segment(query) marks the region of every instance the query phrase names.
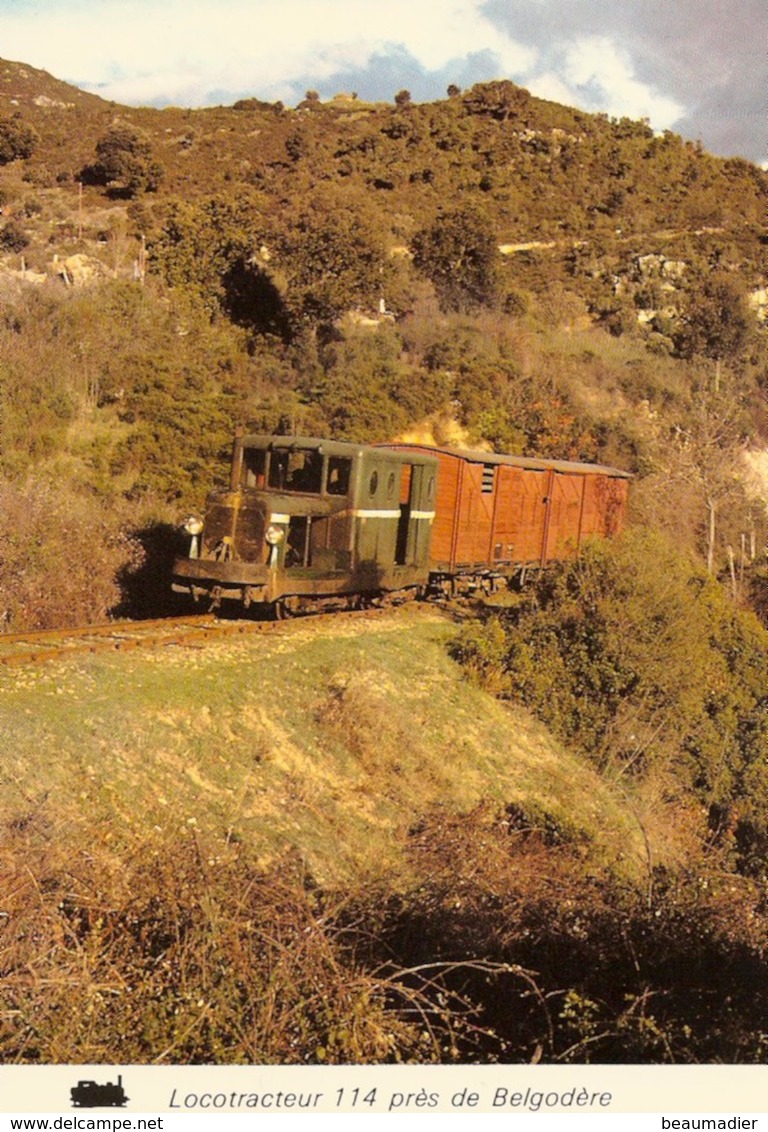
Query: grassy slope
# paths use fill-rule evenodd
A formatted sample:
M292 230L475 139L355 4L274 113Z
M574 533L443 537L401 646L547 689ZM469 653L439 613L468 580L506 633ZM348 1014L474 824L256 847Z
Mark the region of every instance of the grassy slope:
M430 811L467 812L485 803L490 821L511 801L584 840L585 856L638 876L643 866L643 843L632 815L589 768L559 748L537 723L465 682L444 648L454 626L434 610L414 609L375 622L345 621L294 624L288 634L212 646L77 658L50 666L0 672L0 733L4 735L2 822L22 824L33 839L64 839L77 851L97 842L117 860L176 833L196 831L213 860L233 840L265 866L292 848L319 882L333 886L380 880L395 888L411 879L406 853L408 828Z

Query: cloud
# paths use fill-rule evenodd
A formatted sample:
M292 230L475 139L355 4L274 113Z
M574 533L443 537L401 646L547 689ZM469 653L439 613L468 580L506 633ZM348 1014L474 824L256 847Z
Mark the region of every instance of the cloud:
M531 76L531 85L539 95L586 109L603 111L618 117L624 116L634 119L648 118L658 130L668 128L684 114L685 107L678 101L661 93L637 78L628 52L604 36L580 37L563 50L558 71Z
M119 103L198 106L250 96L295 103L310 86L326 98L340 89L356 89L363 98L389 99L404 86L419 100L443 97L448 83L463 85L509 77L543 97L620 116L649 118L655 129L676 128L718 152L741 153L760 161L765 155L762 121L766 67L763 51L764 0L739 0L735 5L711 0L386 0L253 0L3 0L2 56L27 62Z
M589 108L635 116L634 106L648 106L636 116L649 117L655 129L673 128L689 137L700 138L709 149L722 154L740 153L760 162L765 156L765 84L768 71L765 55L765 0L739 0L731 5L720 0L486 0L484 15L523 44L535 44L541 52L537 69L528 77L532 91ZM592 82L574 81L588 69L584 58L592 58ZM605 44L608 54L601 64L594 49L597 43Z
M196 92L195 103L205 102L210 89L244 90L264 95L302 75L312 75L316 86L340 73L364 72L371 62L388 55L399 55L401 63L412 65L416 74L438 71L475 53L492 56L500 74L524 70L535 57L535 49L522 46L483 16L481 0L419 0L417 16L412 0L328 0L285 0L281 7L267 0L189 0L150 4L143 0L62 3L58 0L47 0L45 18L31 19L28 5L17 5L17 14L3 18L3 52L44 67L65 78L76 76L81 84L117 100L134 100L138 92L149 93L154 83L154 99L173 100Z

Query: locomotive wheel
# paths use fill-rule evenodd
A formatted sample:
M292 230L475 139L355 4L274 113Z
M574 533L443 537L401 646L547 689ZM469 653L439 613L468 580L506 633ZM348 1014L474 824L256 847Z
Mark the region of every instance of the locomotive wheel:
M290 596L277 599L271 607L274 621L285 621L299 614L302 610L302 602L301 598L294 596Z

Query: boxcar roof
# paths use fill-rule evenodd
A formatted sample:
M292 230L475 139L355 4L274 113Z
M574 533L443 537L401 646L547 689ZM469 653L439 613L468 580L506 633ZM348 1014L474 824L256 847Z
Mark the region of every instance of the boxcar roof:
M382 446L398 449L416 449L430 453L446 455L474 463L492 464L497 465L502 464L538 470L553 469L560 472L587 475L600 475L629 479L634 478L632 473L611 466L588 463L532 457L516 456L476 450L470 450L403 442L398 442Z

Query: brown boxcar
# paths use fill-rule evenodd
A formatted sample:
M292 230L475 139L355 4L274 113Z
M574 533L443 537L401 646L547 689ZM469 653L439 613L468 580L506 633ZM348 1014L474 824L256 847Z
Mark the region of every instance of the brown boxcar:
M601 465L520 457L411 444L394 444L387 447L437 456L439 464L437 493L429 564L434 574L446 576L470 575L486 572L509 575L530 565L541 565L576 554L584 538L590 535L608 536L619 532L625 515L630 473Z

